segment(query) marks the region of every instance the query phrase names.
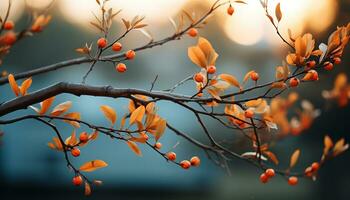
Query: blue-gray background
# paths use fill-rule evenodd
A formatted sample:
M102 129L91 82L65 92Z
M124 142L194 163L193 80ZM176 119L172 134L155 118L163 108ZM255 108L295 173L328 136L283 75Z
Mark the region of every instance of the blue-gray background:
M234 159L231 163L232 176L227 176L224 171L205 158L203 152L168 131L162 141L164 149L168 149L180 141L180 145L175 150L179 158L186 159L193 155L202 156L202 166L188 171L183 170L176 166L168 163L154 152L146 148L142 148L143 158L135 156L125 144L102 136L98 140L82 150L82 155L73 161L78 165L92 159L102 159L109 163L109 167L90 174L90 176L105 181L104 185L95 189L92 199L246 199L349 199L350 195L347 190L350 186L349 173L349 153L345 154L325 166L320 173L320 178L315 182L302 179L297 187L289 187L282 177L274 178L268 185L259 184L259 172L254 168ZM61 153L49 150L46 144L54 136L50 129L32 121L26 121L0 128L6 133L1 140L0 153L0 195L6 199L82 199L81 189L73 188L70 182L73 174L68 171ZM110 64L98 64L88 80L89 84L100 85L110 84L116 87L127 88L125 87L148 89L155 76L160 75L154 89L169 88L178 81L198 70L187 58L187 47L197 41L186 37L183 40L138 53L136 59L127 63L128 71L124 74L118 74ZM40 35L20 41L6 58L0 68L15 73L76 57L75 48L96 39L95 34L68 23L53 11L54 19L47 29ZM201 34L212 42L220 55L217 65L218 71L233 74L240 77L250 69L255 69L261 73L262 81L273 78L274 67L280 63L287 49L281 47L280 55L276 54L274 47L262 41L254 46L242 46L231 41L220 31L213 21ZM350 140L349 133L350 129L347 125L349 117L349 108L340 109L334 104L330 109L324 110L311 129L299 137L289 137L279 143L275 149L282 162L281 167L288 163L288 156L296 148L301 148L302 154L299 169L321 156L323 135L328 134L335 138L345 137ZM55 105L68 99L73 101L73 110L81 112L84 120L102 124L106 122L99 111L98 106L104 104L111 105L117 109L120 117L127 108L127 101L121 99L115 100L103 98L82 97L78 98L68 95L59 95L55 101ZM321 96L322 89L331 89L335 75L339 72L350 73L348 67L350 62L348 49L343 59L343 64L330 73L321 74L321 81L313 84L306 84L298 90L303 98L311 100L317 108L325 108L325 103ZM201 129L194 123L192 114L168 103L159 103L159 113L174 125L203 141ZM34 77L31 91L61 81L79 82L89 65L79 65ZM321 34L316 35L318 41L326 41L328 34L339 24L343 24L349 21L349 2L344 0L339 2L341 6L335 24ZM215 130L215 134L227 136L234 134L215 123L208 122L211 130ZM1 86L0 102L14 97L8 86ZM194 85L189 83L177 91L187 93L193 92ZM72 128L62 124L58 126L67 137ZM159 38L169 33L169 25L163 25ZM23 111L6 116L8 118L32 111ZM145 41L140 35L134 34L136 40ZM24 19L19 21L19 26L26 23ZM126 48L136 47L131 45Z

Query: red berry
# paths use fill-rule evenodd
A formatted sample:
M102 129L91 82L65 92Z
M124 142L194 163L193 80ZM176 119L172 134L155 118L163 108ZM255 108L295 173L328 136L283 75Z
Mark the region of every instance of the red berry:
M254 111L250 109L249 109L245 111L245 117L248 118L252 118L254 115Z
M197 167L199 166L201 161L200 161L199 157L195 156L191 158L190 161L191 165Z
M37 33L42 31L43 29L43 27L39 25L33 25L31 28L31 32Z
M118 42L114 43L112 46L112 50L117 52L121 50L122 48L122 44Z
M289 86L292 87L297 87L298 86L300 82L299 79L294 77L295 78L291 78L289 82Z
M80 150L77 148L75 148L71 150L71 152L72 156L76 157L80 156Z
M312 170L313 171L317 171L318 170L320 166L318 162L313 162L311 166Z
M341 64L341 58L337 57L336 56L333 60L334 64L338 64L336 65Z
M81 185L83 181L81 176L75 176L72 181L73 185L78 186L80 186Z
M194 79L196 82L200 82L200 83L204 81L204 78L202 74L201 73L197 73L196 75L195 73Z
M122 73L126 71L127 69L126 65L123 63L118 63L116 67L116 70L120 73Z
M293 186L298 184L298 178L294 176L290 176L292 177L289 177L288 182L288 184Z
M133 59L134 58L136 54L135 51L131 50L130 50L125 53L125 57L129 60Z
M312 68L316 66L316 61L313 60L306 63L306 64L308 68Z
M176 160L176 153L172 152L168 152L166 155L167 158L172 161Z
M103 48L107 46L107 40L104 38L100 38L99 40L98 38L97 44L99 48Z
M1 38L0 44L1 43L2 43L6 45L13 45L17 40L17 35L13 32L12 31L7 33Z
M267 183L269 178L266 174L267 173L262 173L260 176L260 181L263 183Z
M275 172L274 169L268 168L270 169L266 169L265 174L270 178L274 177L275 176Z
M332 70L334 67L333 63L329 62L325 62L324 65L324 69L328 71Z
M6 21L3 26L4 29L7 30L12 30L14 27L14 23L11 21Z
M210 65L212 66L207 67L207 73L210 74L214 74L216 71L216 67L214 65Z
M312 71L313 74L312 79L314 81L320 80L319 79L317 71Z
M259 78L259 74L255 72L252 72L250 76L253 81L257 81Z
M184 169L189 169L191 166L191 162L187 160L184 160L180 162L180 166Z
M80 142L83 143L87 142L89 138L88 139L88 134L86 132L82 132L79 137Z
M227 13L232 16L234 12L234 9L231 4L230 5L227 10Z
M188 35L192 37L196 37L198 34L198 30L194 28L192 28L188 31Z

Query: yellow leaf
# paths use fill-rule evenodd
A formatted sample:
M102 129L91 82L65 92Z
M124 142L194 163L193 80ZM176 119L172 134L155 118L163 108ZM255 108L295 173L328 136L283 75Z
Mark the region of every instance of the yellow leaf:
M26 79L21 85L20 90L21 95L23 96L27 94L27 90L28 90L32 83L32 79L30 78Z
M262 97L261 99L260 97L259 99L247 101L245 104L247 107L256 107L260 105L263 101Z
M142 156L142 153L138 146L135 142L130 141L126 141L126 142L129 147L136 155L141 156Z
M155 137L156 141L158 141L162 136L163 135L166 128L166 124L167 124L166 120L163 119L159 120L156 130L155 135Z
M87 172L91 172L104 167L108 166L108 164L102 160L92 160L94 161L90 161L82 165L79 169L81 171Z
M8 75L8 80L12 90L16 96L18 96L20 92L20 88L18 86L17 82L15 80L14 76L11 74Z
M114 125L116 121L117 117L117 115L114 109L106 105L104 105L100 107L100 109L108 120L110 121L112 125Z
M52 97L47 99L42 102L41 103L41 108L38 114L42 115L46 113L50 107L53 102L55 98L55 96Z
M145 113L145 107L142 105L140 106L135 110L132 112L130 117L129 124L131 125L136 122L141 122L143 117Z
M146 107L146 113L151 114L153 114L155 111L155 103L153 102L149 103L148 103Z
M73 113L69 113L63 116L64 118L73 119L73 120L63 120L66 122L77 128L81 127L80 126L80 123L76 121L73 121L75 120L79 120L81 119L80 114L81 113L75 112L71 112Z
M218 58L218 54L217 54L212 46L208 40L202 37L199 37L198 42L198 46L202 51L206 59L206 62L207 66L210 65L215 65L216 59Z
M223 74L219 75L219 78L227 82L231 85L236 86L234 87L240 88L240 85L236 78L234 76L227 74Z
M326 155L327 155L329 151L333 146L333 142L331 138L327 135L325 135L324 140L324 150L323 154Z
M290 168L294 167L296 164L299 158L300 154L300 150L298 149L296 150L295 150L290 159Z
M67 111L72 106L72 102L71 101L68 101L64 102L56 106L51 113L51 116L58 116Z

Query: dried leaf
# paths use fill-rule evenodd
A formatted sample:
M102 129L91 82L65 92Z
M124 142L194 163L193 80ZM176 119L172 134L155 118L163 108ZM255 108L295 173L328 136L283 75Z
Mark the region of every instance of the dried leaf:
M227 74L220 74L219 77L221 79L229 83L229 84L238 88L240 88L240 85L238 81L233 75Z
M51 113L51 116L58 116L67 111L71 108L72 104L72 102L71 101L67 101L65 102L64 102L56 106Z
M136 122L141 122L145 113L145 107L142 105L140 106L135 110L131 113L130 117L129 122L130 125L134 124Z
M280 22L282 18L282 14L280 6L280 3L278 3L275 9L275 14L278 21L279 22Z
M64 118L76 120L80 120L81 118L80 113L76 112L71 112L73 113L69 113L63 116ZM68 123L77 128L81 127L80 126L79 122L70 120L63 120L67 123Z
M101 168L103 168L107 166L108 166L108 164L102 160L93 160L91 161L90 161L82 165L79 169L81 171L87 172L91 172Z
M126 142L129 147L136 155L141 156L142 156L142 153L138 146L135 142L131 141L126 141Z
M100 105L100 109L108 120L110 121L112 126L115 124L117 117L116 111L111 107L106 105L102 105L101 107Z
M290 159L290 166L289 164L290 168L291 168L295 166L299 158L300 154L300 150L298 149L296 150L295 150Z
M155 135L155 137L156 141L158 141L162 136L163 135L166 128L166 124L167 124L166 120L163 119L159 120L156 130Z
M55 98L55 96L52 97L47 99L42 102L41 103L41 109L38 114L42 115L46 113L52 104Z
M91 195L91 187L89 183L87 182L85 182L85 187L84 185L85 192L84 190L84 195L87 196Z

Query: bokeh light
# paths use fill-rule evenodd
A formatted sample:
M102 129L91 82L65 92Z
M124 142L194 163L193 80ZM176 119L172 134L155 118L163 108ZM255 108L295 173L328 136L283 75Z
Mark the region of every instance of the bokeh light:
M19 19L23 13L24 11L25 5L23 0L13 0L12 3L11 9L12 11L10 12L9 19L15 21ZM9 0L0 0L0 13L6 13L8 6ZM4 18L4 16L1 17Z

